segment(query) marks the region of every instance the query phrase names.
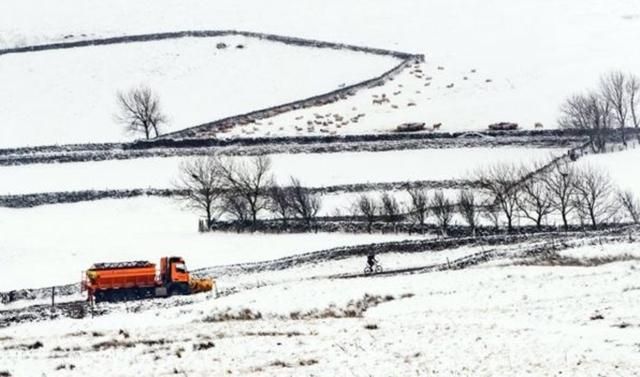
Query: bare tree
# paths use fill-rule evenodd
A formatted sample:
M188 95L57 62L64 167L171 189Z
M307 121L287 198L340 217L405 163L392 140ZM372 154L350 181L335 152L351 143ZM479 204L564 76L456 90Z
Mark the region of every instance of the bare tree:
M594 152L601 152L605 149L607 138L607 134L611 126L611 121L612 111L610 103L600 95L595 93L589 93L585 95L575 95L567 100L561 107L561 116L558 122L561 127L585 130L589 135L591 147Z
M489 200L484 202L481 208L481 213L483 217L490 221L493 226L495 230L498 230L500 226L500 215L501 211L500 207L496 204L495 200Z
M633 223L638 224L640 221L640 203L635 195L630 191L620 191L617 195L620 204L627 212Z
M520 174L528 179L523 179L520 185L520 193L517 197L517 205L520 212L525 218L529 219L535 223L537 228L541 229L543 220L553 211L553 204L551 195L545 182L545 178L548 173L539 170L540 165L534 165L532 170L524 168Z
M441 190L437 190L431 200L431 209L436 219L438 225L441 229L443 236L446 236L449 227L455 208L454 204L447 198Z
M306 223L308 228L311 229L312 223L315 219L321 207L321 202L319 196L311 193L303 187L298 179L291 177L290 200L290 204L294 214L303 219Z
M291 197L288 190L276 184L274 184L269 188L268 193L270 201L269 208L272 212L276 214L282 219L283 225L287 226L287 220L292 214Z
M513 221L516 214L518 201L517 198L520 190L519 181L521 180L520 171L515 165L506 163L499 163L476 172L475 179L480 187L489 193L493 201L488 208L495 206L500 209L505 216L507 223L508 231L511 232L513 228Z
M364 217L367 222L367 229L368 233L371 233L373 223L374 223L379 210L377 205L374 199L365 194L361 194L357 199L354 208L354 212L359 215Z
M634 127L638 128L640 125L640 78L634 75L629 75L628 79L626 83L627 98L629 102L629 110L632 123Z
M117 99L119 110L115 118L126 127L127 131L134 133L143 132L147 140L150 139L152 131L156 136L159 136L161 126L166 123L166 117L161 111L158 97L152 90L147 87L141 86L142 87L132 89L125 93L121 92L117 93Z
M604 172L592 167L585 167L579 171L574 182L574 187L576 193L574 203L581 219L588 219L595 229L601 221L606 221L615 214L616 210L615 206L616 202L613 198L614 189L609 176Z
M473 235L475 236L478 218L478 213L476 209L476 201L474 192L469 190L460 190L458 196L458 210L460 214L464 220L469 226Z
M175 187L181 192L179 198L185 202L188 207L203 211L206 217L207 229L210 228L218 200L224 191L224 180L218 164L218 160L212 157L200 157L195 159L185 160L180 165L178 182Z
M423 228L427 217L429 209L428 198L427 193L423 189L415 188L413 189L409 189L408 191L410 198L409 214L413 221L419 225Z
M612 110L612 117L615 121L621 132L622 141L626 146L626 140L625 129L628 118L630 108L630 104L628 86L628 77L625 73L618 71L613 71L601 78L600 87L601 92L604 99L609 105Z
M233 160L222 160L220 165L227 187L236 195L245 199L249 209L251 223L255 226L259 212L268 208L269 202L267 192L267 188L272 185L272 178L270 174L271 164L270 158L266 156L258 156L251 158L248 162L240 163L234 163Z
M223 196L221 202L220 206L223 212L231 216L235 220L243 223L247 222L250 218L250 212L248 204L245 198L241 196L230 190L227 190Z
M400 206L395 197L391 195L387 192L384 192L381 197L381 206L382 214L387 222L392 223L395 231L396 231L396 227L401 218L401 211Z
M574 168L566 164L553 166L554 168L542 177L551 201L552 209L560 213L565 231L568 231L569 226L568 221L568 217L574 208L572 205L575 200L575 186L576 172Z

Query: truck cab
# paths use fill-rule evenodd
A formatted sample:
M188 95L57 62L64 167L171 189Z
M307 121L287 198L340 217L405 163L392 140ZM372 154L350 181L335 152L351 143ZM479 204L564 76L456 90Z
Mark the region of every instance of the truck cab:
M170 257L165 257L161 258L160 274L162 282L189 282L189 273L186 267L185 260L181 257L177 257L174 256Z

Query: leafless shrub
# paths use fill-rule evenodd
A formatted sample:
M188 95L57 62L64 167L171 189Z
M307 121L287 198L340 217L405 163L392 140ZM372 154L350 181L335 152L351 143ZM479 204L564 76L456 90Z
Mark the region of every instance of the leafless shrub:
M626 83L627 98L629 102L629 109L632 125L637 128L640 126L640 78L634 75L629 75L628 79Z
M362 317L365 312L370 308L374 307L382 303L393 301L396 297L389 295L384 296L365 294L362 299L350 300L345 307L340 307L333 303L323 309L317 309L315 308L306 312L295 311L290 313L288 318L295 320L312 319L335 318L357 318Z
M485 200L481 207L481 216L491 223L494 227L494 229L498 230L500 226L500 216L501 210L499 206L495 202L492 198L491 200Z
M61 364L56 367L55 370L62 370L64 369L73 370L77 367L73 364L69 364L71 363L67 364ZM0 375L1 377L1 373Z
M630 191L619 191L617 194L618 201L622 208L624 208L631 219L637 225L640 221L640 203L635 195Z
M161 112L158 96L148 87L142 86L137 88L132 89L125 93L121 92L117 93L118 111L116 115L116 119L125 126L127 131L134 133L143 132L148 140L152 132L159 137L161 126L166 123L166 116Z
M441 190L437 190L431 200L431 209L436 219L438 225L441 229L443 236L446 236L455 208L454 204L447 198Z
M266 156L258 156L251 158L248 162L236 163L231 159L221 160L220 169L227 189L234 195L242 198L246 203L249 213L249 218L255 226L259 212L268 208L269 202L267 194L267 188L272 186L272 178L270 174L271 164L270 158Z
M575 194L574 205L582 222L585 219L589 221L594 228L597 228L598 224L611 218L616 212L616 203L613 197L614 189L609 176L604 172L593 167L586 167L578 171L574 183Z
M292 215L292 210L290 200L290 195L286 189L276 184L274 184L269 188L268 193L270 201L269 206L270 211L274 213L282 219L283 225L287 225L287 218Z
M545 182L548 172L539 170L541 166L537 163L530 169L523 167L520 175L528 178L522 180L520 184L520 193L517 197L517 205L520 212L524 217L533 221L539 230L542 226L543 220L552 212L553 208L552 196Z
M207 341L209 342L205 342L193 344L193 350L196 351L206 350L211 348L215 347L215 344L211 341Z
M371 233L372 226L374 222L379 211L378 206L373 198L370 198L368 195L362 194L358 197L354 206L354 210L355 214L365 217L367 224L367 232Z
M460 190L458 196L458 210L464 221L468 224L471 229L473 235L475 235L478 218L478 213L476 209L477 205L474 192L469 190Z
M507 223L508 231L512 231L513 227L513 221L517 211L518 197L520 190L519 182L521 178L520 170L516 165L505 163L499 163L477 171L475 172L475 179L481 188L488 192L492 199L487 205L492 211L498 207L506 219ZM489 214L493 216L495 212Z
M428 202L429 202L427 194L424 190L419 188L409 189L408 192L410 196L410 200L409 213L414 222L422 227L424 227L425 222L428 216L429 206Z
M220 312L215 313L208 316L203 319L203 322L215 322L236 321L240 321L257 320L262 318L262 314L260 312L251 310L247 308L236 311L229 308L227 310Z
M206 217L207 231L211 225L218 203L217 202L223 192L225 186L224 182L224 178L219 167L219 161L212 157L200 157L195 159L183 161L180 166L178 182L176 186L182 194L178 198L184 202L189 207L203 212Z
M612 119L612 111L611 104L602 96L597 93L591 92L592 93L575 95L568 99L561 107L561 116L557 123L563 128L568 128L579 129L587 131L590 139L591 148L595 152L599 152L603 151L606 145L607 133L611 127Z
M571 166L567 164L555 165L547 174L541 176L550 197L552 209L560 213L565 231L568 230L569 215L575 209L572 205L575 201L575 188L576 170Z
M622 142L626 144L625 128L628 118L630 107L630 102L628 98L627 83L628 77L625 73L618 71L613 71L601 77L600 84L600 89L602 96L608 103L612 111L612 117L616 124L621 129Z
M381 197L381 206L380 206L382 214L385 220L393 225L395 229L397 223L400 221L401 217L400 213L401 211L400 206L395 197L391 195L387 192L384 192Z
M96 343L91 347L96 351L101 351L110 349L123 348L130 348L135 347L136 343L128 341L122 341L115 339L110 340Z
M249 205L245 197L240 195L233 191L231 190L225 192L221 201L220 206L221 211L228 215L233 219L242 223L249 221L250 217L251 217Z
M312 223L315 219L321 207L321 202L319 196L311 193L303 187L298 179L291 177L290 200L291 209L295 215L301 218L306 222L309 229L311 229Z

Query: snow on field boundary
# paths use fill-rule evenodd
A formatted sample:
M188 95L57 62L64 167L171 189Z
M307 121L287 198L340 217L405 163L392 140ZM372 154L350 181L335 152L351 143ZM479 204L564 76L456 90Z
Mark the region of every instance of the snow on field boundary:
M56 145L0 149L0 166L118 160L155 157L175 157L217 154L229 156L245 156L269 154L282 154L360 152L376 152L398 150L472 148L485 147L505 147L516 146L530 148L538 148L571 147L583 144L586 140L585 136L572 130L547 130L509 133L496 133L492 132L480 133L473 137L468 137L466 133L366 134L334 136L303 136L272 138L214 139L171 139L148 142Z
M379 55L390 56L401 59L407 59L422 56L403 52L370 47L323 41L271 34L255 32L234 30L200 30L196 31L185 31L145 34L95 39L34 45L3 49L0 49L0 55L41 51L84 47L126 43L157 41L169 39L190 38L202 38L228 36L241 36L282 43L295 46L321 48L342 49Z
M190 272L198 276L217 276L225 274L248 273L269 270L280 270L307 263L312 263L332 259L342 259L354 256L364 256L373 251L377 254L396 253L433 252L470 245L483 246L505 245L526 242L549 240L560 242L572 239L580 239L584 241L600 237L611 237L615 239L627 238L631 233L637 233L640 229L636 226L623 225L595 231L545 232L537 234L528 233L516 234L501 234L482 237L452 237L448 238L389 242L340 247L291 256L268 261L234 264L197 269Z
M402 60L398 65L378 76L332 91L303 99L205 123L160 136L158 139L194 137L213 134L238 125L252 123L256 121L302 108L309 108L332 103L356 94L360 90L383 85L410 65L425 61L424 55L338 43L306 39L262 33L232 30L206 30L202 31L189 31L135 35L109 38L57 43L22 47L0 50L0 56L8 54L24 53L51 50L117 44L143 42L183 38L198 38L228 36L241 36L302 47L317 48L329 48L339 50L346 50L382 56L389 56Z
M384 85L385 83L416 62L420 62L424 61L424 56L420 55L414 55L404 60L399 64L381 75L364 81L322 94L299 100L242 114L221 119L178 131L162 135L156 138L156 140L208 137L215 137L218 132L227 130L235 126L253 123L259 120L273 117L282 114L296 110L321 106L336 102L349 96L354 96L359 91L365 89Z
M120 199L147 196L174 197L184 194L184 190L176 189L142 188L134 189L100 190L67 191L38 193L19 195L0 195L0 207L15 208L30 208L43 205L73 203L106 199ZM304 189L311 193L319 194L354 193L372 191L391 191L404 190L412 188L439 189L452 189L477 188L477 183L466 180L421 180L417 181L364 183L338 185L318 187L308 187Z

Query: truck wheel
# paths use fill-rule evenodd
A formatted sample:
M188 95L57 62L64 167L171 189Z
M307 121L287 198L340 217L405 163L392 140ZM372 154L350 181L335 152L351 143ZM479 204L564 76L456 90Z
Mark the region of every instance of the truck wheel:
M186 295L190 294L190 289L187 283L180 283L179 284L175 284L169 288L168 292L169 296L178 295Z

